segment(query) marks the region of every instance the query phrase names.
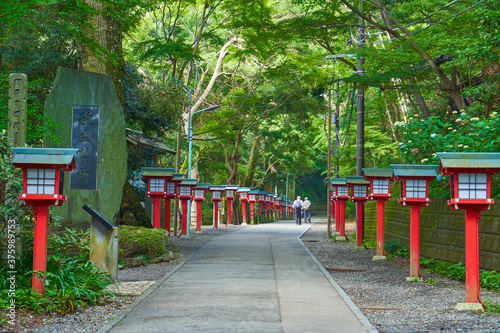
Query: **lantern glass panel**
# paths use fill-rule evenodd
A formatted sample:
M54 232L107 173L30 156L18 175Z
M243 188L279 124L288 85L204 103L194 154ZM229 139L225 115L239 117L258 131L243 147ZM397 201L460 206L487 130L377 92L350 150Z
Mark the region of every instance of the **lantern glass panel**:
M204 199L204 190L195 190L195 198L200 199Z
M247 193L245 192L240 192L240 198L242 199L246 199L247 197Z
M265 196L263 195L259 195L259 201L265 201Z
M56 187L55 178L56 178L55 169L27 169L27 194L55 194L55 185Z
M64 183L64 171L60 170L59 171L59 194L62 195L63 195Z
M337 189L337 196L349 196L348 189L348 187L346 186L338 186Z
M150 178L149 183L150 181L150 192L164 192L165 186L165 179L157 178Z
M221 192L219 191L213 191L212 194L212 199L221 199Z
M173 195L175 194L175 183L173 182L167 182L167 193Z
M254 201L256 200L256 195L252 194L249 195L249 200Z
M405 197L408 198L413 198L424 199L426 198L427 190L427 180L406 179L408 180L404 181L406 182L406 190Z
M180 186L180 196L191 196L191 188L188 186Z
M362 197L366 198L367 194L367 186L354 185L353 190L354 190L354 194L353 197Z
M373 182L373 194L389 194L389 180L385 179L374 179Z
M487 199L487 173L458 173L458 197L462 199Z
M232 190L227 190L226 193L226 197L233 198L234 196L234 191Z

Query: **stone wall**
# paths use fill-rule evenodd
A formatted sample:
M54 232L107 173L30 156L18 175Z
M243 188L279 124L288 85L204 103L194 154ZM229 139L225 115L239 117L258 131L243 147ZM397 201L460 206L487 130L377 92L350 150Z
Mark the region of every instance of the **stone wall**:
M465 222L464 211L452 211L445 200L433 200L428 206L422 208L420 227L420 238L421 256L429 257L440 260L458 263L464 263L465 253L465 234L464 230ZM491 270L500 270L500 205L491 205L491 210L482 211L479 227L480 268ZM385 242L396 241L405 247L409 248L409 235L410 207L401 207L397 200L386 201L385 212ZM365 206L365 238L376 240L376 201L370 201Z

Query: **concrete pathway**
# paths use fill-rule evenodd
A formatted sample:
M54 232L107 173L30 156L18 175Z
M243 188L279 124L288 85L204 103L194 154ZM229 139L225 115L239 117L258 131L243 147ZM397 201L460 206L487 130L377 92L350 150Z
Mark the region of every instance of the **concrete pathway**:
M296 226L295 222L276 222L252 227L217 237L179 265L98 332L290 332L340 332L344 333L377 332L359 310L298 238L312 225Z

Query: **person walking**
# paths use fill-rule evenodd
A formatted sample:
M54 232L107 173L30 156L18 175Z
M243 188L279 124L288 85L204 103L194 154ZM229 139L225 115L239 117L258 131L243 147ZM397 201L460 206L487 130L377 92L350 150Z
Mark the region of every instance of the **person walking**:
M304 221L307 222L311 223L311 211L310 206L311 208L311 203L308 198L309 197L305 197L305 199L302 205L304 209Z
M293 202L292 207L294 208L296 216L296 223L297 225L301 225L302 206L302 201L300 196L297 196L296 200Z

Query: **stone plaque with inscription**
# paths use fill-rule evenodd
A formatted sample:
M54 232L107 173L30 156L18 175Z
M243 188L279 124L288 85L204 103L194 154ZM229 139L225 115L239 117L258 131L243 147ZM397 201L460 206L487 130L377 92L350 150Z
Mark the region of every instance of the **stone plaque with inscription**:
M73 105L72 136L72 148L78 149L75 159L77 167L71 174L71 189L84 189L95 190L97 186L98 143L99 107L95 106Z

